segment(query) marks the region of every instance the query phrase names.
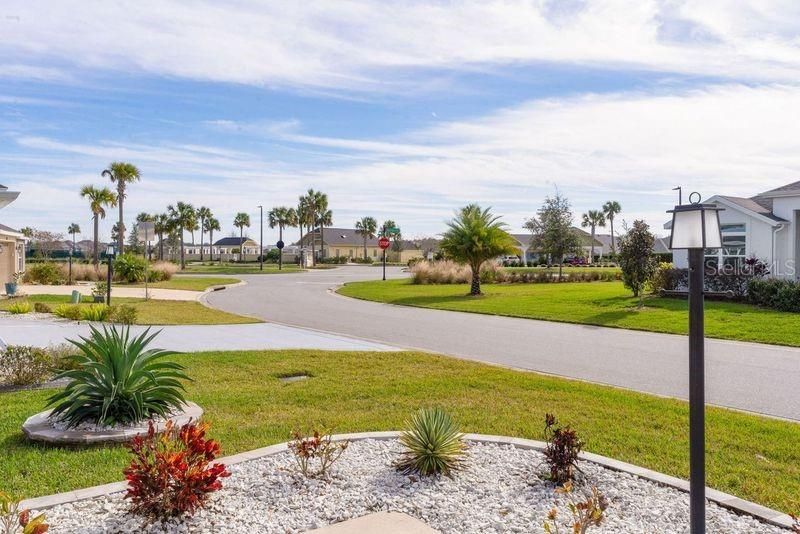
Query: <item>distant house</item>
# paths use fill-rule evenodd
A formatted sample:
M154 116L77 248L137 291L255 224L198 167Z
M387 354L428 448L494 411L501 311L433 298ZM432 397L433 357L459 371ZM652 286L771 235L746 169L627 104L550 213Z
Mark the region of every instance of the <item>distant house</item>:
M719 195L715 195L704 202L716 205L724 210L719 213L723 248L708 250L706 254L706 265L712 267L741 266L746 258L753 256L769 264L773 276L790 279L800 279L798 268L800 262L800 180L762 193L749 198ZM687 252L683 250L676 250L673 256L676 267L686 268L688 264ZM663 227L670 230L672 221L668 221Z
M293 245L309 249L313 246L318 258L339 257L345 257L351 259L364 257L364 240L362 235L352 228L325 228L321 237L319 227L305 234L302 240ZM382 251L378 245L378 237L367 238L367 256L375 261L382 257Z
M524 265L538 262L543 254L532 245L533 236L530 232L526 234L510 234L518 242L519 257ZM572 227L572 231L578 235L581 245L580 245L584 256L589 257L592 246L592 239L589 233L577 227ZM604 245L598 240L594 239L595 255L598 255Z
M0 223L0 282L5 283L13 281L14 275L25 271L25 245L27 241L25 237L20 231ZM19 196L20 192L9 191L7 187L0 185L0 209L4 208L15 200Z
M259 253L259 244L249 237L225 237L216 241L213 245L214 254L223 258L223 260L227 259L241 261L254 261L258 259ZM199 256L199 245L196 252Z
M201 247L203 259L209 261L258 261L259 245L252 238L226 237L218 240L211 244L206 242L202 244L190 242L183 243L185 261L199 261L201 257ZM180 258L180 243L171 239L165 239L163 243L164 258L176 261ZM158 240L153 246L152 250L156 255L160 254L162 244Z

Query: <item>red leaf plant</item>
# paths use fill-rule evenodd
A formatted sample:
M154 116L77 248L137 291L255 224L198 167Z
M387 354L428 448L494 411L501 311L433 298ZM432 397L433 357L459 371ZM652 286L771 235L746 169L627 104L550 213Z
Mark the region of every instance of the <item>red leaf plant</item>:
M134 438L128 446L134 457L129 467L123 470L129 486L125 498L131 501L130 513L143 516L150 520L164 520L175 516L191 515L205 506L210 494L221 489L222 485L220 478L231 476L222 463L210 464L220 453L220 446L215 440L204 437L209 425L205 423L189 423L177 429L169 420L163 433L158 434L151 421L147 435Z

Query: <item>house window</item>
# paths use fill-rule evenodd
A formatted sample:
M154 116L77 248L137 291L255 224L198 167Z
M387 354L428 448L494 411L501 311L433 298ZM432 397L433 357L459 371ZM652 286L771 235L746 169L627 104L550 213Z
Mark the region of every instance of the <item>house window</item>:
M733 274L739 271L742 267L746 258L746 226L742 223L734 224L721 224L722 242L723 248L706 250L705 257L707 269L728 274Z
M373 257L377 257L377 250L375 249L373 249L372 252Z

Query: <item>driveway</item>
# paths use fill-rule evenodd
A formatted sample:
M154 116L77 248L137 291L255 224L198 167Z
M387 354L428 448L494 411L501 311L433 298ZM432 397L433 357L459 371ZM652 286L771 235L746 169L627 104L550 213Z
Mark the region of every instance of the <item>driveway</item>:
M265 320L352 336L402 347L438 352L463 358L612 385L649 393L687 399L688 395L688 337L599 327L397 306L356 300L333 294L331 290L345 282L381 278L380 267L349 266L335 269L280 275L240 275L249 284L204 296L208 304L228 311L261 317ZM728 341L708 340L706 352L707 368L707 401L714 404L800 421L800 349ZM388 268L387 275L393 278L407 276L398 268Z

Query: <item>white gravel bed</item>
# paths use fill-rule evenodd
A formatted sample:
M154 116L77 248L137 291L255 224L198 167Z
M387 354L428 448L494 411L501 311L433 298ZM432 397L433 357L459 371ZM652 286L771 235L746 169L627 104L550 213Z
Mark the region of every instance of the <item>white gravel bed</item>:
M187 520L147 527L137 518L125 515L127 505L121 494L54 507L46 511L51 533L184 532L284 533L300 532L381 510L403 512L416 517L443 533L489 533L493 532L542 533L548 510L559 504L561 520L570 517L563 497L555 496L553 485L537 478L544 469L542 453L503 445L470 443L466 468L452 477L418 479L400 474L391 466L401 449L397 440L369 440L354 441L332 470L329 480L306 479L297 472L294 458L287 452L231 466L232 477L223 479L223 490L215 494L207 509ZM591 533L687 533L689 501L686 493L584 461L580 466L586 477L585 486L596 485L611 501L602 527L590 529ZM708 533L737 533L786 534L784 530L708 503Z

